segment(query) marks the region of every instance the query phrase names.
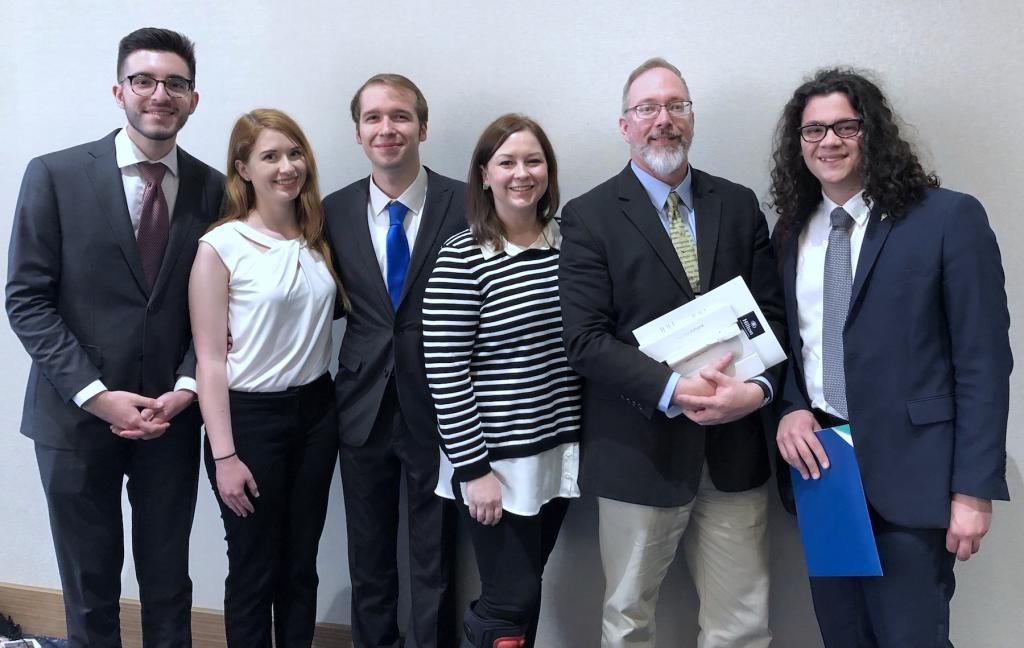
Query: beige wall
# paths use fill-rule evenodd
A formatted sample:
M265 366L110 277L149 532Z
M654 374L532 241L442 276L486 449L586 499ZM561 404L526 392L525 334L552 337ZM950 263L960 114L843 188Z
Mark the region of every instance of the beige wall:
M0 12L0 248L4 251L21 175L31 156L100 137L124 121L110 96L118 38L135 28L151 24L179 29L198 42L200 106L178 141L192 153L222 167L228 130L239 113L259 105L286 109L304 126L316 150L326 193L368 172L346 108L351 94L363 79L379 71L402 71L420 84L430 102L432 119L423 157L436 171L463 178L475 136L497 114L513 110L529 113L545 125L559 154L564 196L573 197L619 170L628 155L615 127L622 82L632 67L651 55L665 55L685 72L695 101L696 135L691 157L698 167L744 183L766 198L771 131L787 95L813 68L841 62L876 69L925 157L949 187L976 194L986 206L1002 247L1013 321L1024 315L1024 263L1017 252L1024 244L1018 193L1024 174L1019 115L1024 104L1024 13L1019 2L1002 1L806 2L666 2L587 0L496 2L447 1L421 2L205 2L186 0L170 3L3 0ZM16 433L29 360L7 326L0 326L0 428L0 520L20 522L0 540L0 581L53 587L59 585L31 443ZM973 648L1003 648L1020 643L1024 561L1017 547L1024 532L1024 514L1019 506L1000 503L982 554L959 568L953 624L955 642ZM596 644L602 582L595 541L595 506L583 501L572 510L548 571L540 645L588 648ZM792 520L776 509L772 512L773 620L779 647L819 646ZM193 571L197 605L219 607L226 562L220 520L204 477L193 537ZM349 595L340 487L337 482L321 553L321 619L347 623ZM680 560L662 593L659 646L692 646L693 596ZM1012 493L1023 496L1024 437L1010 430L1008 473ZM124 573L125 595L137 593L129 560ZM1015 396L1010 419L1024 418L1024 398ZM1024 349L1022 328L1011 333L1018 356ZM1012 393L1021 394L1019 374Z

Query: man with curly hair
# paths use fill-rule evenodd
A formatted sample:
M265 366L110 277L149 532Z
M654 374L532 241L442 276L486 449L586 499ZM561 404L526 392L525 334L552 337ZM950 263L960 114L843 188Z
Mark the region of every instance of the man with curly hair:
M971 196L940 188L937 176L924 171L879 87L857 71L824 69L798 88L785 108L776 135L771 192L779 218L774 237L781 260L789 322L790 370L778 404L781 417L777 438L781 456L806 479L817 479L830 463L814 432L821 428L849 422L884 576L880 577L811 578L812 597L826 647L933 648L949 644L949 604L954 588L953 564L976 553L991 522L992 500L1008 500L1005 445L1012 360L1008 337L1009 318L999 248L981 203Z

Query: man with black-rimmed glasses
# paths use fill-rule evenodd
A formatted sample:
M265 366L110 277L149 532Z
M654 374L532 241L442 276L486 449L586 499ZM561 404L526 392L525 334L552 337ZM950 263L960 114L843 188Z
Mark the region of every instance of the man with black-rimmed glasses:
M141 600L143 641L147 648L190 646L191 581L188 574L188 543L196 500L200 438L186 288L198 238L218 215L223 193L223 175L176 147L176 136L196 107L194 46L185 36L165 29L143 28L124 37L119 45L114 100L125 111L127 126L97 141L38 157L28 164L17 203L10 246L6 303L10 322L32 359L20 431L34 441L62 583L70 647L108 648L120 647L119 603L123 557L122 484L125 477L132 511L132 544Z
M940 187L939 178L924 167L880 85L865 73L846 68L820 69L793 91L777 124L771 194L779 218L772 236L780 256L788 316L789 370L777 402L780 419L777 436L780 454L804 480L822 478L832 465L818 434L819 429L848 424L882 572L880 576L810 577L810 590L826 648L949 648L950 604L955 588L954 564L977 553L992 521L993 500L1008 500L1006 441L1013 360L1008 331L1010 323L1000 249L985 209L976 197ZM801 525L827 522L801 518Z

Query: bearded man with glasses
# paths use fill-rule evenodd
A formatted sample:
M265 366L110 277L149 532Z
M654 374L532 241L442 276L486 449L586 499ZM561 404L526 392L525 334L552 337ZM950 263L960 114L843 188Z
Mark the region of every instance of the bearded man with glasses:
M195 404L195 358L192 351L187 299L188 278L200 236L218 215L223 194L223 175L176 147L176 136L199 103L194 89L195 61L192 42L174 31L146 27L131 33L120 42L113 99L125 111L127 126L97 141L39 157L29 162L17 202L9 252L6 303L10 324L32 358L20 431L34 441L62 584L70 648L113 648L121 646L119 610L123 556L122 483L126 477L132 517L132 544L141 601L143 643L149 648L178 648L191 645L190 620L192 585L188 572L188 544L195 506L199 465L200 417Z
M632 330L738 276L743 278L778 336L783 330L782 294L765 218L752 190L693 168L687 160L695 121L688 87L677 68L657 57L636 68L625 83L619 129L630 150L631 160L619 174L566 205L561 216L563 240L559 275L565 339L570 365L586 379L581 477L582 491L598 496L600 548L606 583L602 624L603 648L654 646L654 614L660 586L681 542L700 600L699 648L765 648L771 641L768 620L767 480L770 472L764 429L758 412L781 387L779 368L744 383L726 374L728 354L696 377L682 377L640 351Z

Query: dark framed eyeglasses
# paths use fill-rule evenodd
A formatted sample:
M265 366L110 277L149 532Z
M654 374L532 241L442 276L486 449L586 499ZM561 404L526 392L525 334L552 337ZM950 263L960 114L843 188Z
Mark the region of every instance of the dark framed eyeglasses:
M864 119L860 118L846 119L837 121L831 124L810 124L798 128L801 138L808 143L816 143L821 141L826 137L828 130L832 130L839 138L848 139L857 136L861 131Z
M163 84L166 92L170 96L176 98L184 98L193 90L194 84L193 80L178 76L170 76L164 79L158 79L146 74L127 75L121 82L127 81L134 94L144 97L153 96L159 84Z
M692 101L686 100L677 100L665 104L651 103L643 103L626 109L624 112L633 112L637 118L643 120L655 118L661 112L662 108L666 109L671 116L676 117L682 117L692 112Z

